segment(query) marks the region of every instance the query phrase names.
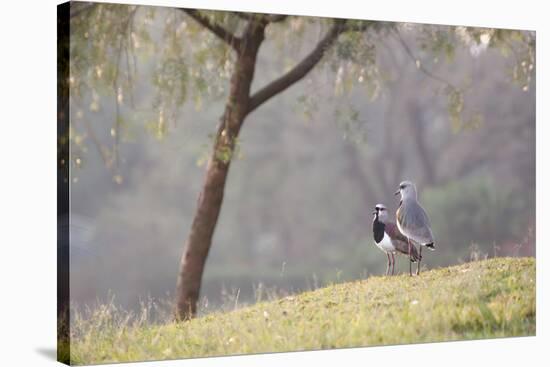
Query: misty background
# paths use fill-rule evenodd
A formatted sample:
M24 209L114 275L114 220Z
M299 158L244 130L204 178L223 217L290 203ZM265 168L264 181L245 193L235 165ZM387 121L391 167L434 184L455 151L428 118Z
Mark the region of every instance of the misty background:
M423 265L431 268L494 256L535 256L535 82L525 89L511 81L510 58L503 58L498 50L479 47L458 47L448 59L420 51L412 56L398 39L382 36L375 41L377 76L365 75L366 88L353 88L341 94L338 78L346 66L330 65L314 70L312 74L250 115L241 132L237 159L232 162L225 197L203 279L200 304L203 310L215 309L229 300L241 303L255 302L270 293L280 295L316 288L326 284L384 274L387 257L373 244L371 224L374 205L382 202L394 213L399 199L393 195L400 181L408 178L417 184L419 199L430 216L436 241L436 252L424 251ZM152 52L139 54L131 95L100 89L71 100L71 280L71 300L79 305L92 305L115 295L115 302L136 309L143 298L169 299L174 291L179 263L203 179L205 162L225 102L223 98L192 99L170 117L150 113L158 93L150 82L160 62L160 53ZM279 74L281 67L305 55L320 33L312 29L299 43L270 40L260 52L253 90ZM465 87L465 104L472 118L460 125L450 117L448 102L443 92L446 83ZM171 18L169 9L160 10L149 23L151 43L161 45L165 41L162 24ZM106 165L106 152L117 139L118 163L114 168ZM412 24L404 38L413 51L417 34ZM424 72L415 58L429 61L426 67L445 84ZM201 34L185 39L189 44L206 42ZM407 268L406 257L398 256L399 270ZM112 130L116 121L121 129Z

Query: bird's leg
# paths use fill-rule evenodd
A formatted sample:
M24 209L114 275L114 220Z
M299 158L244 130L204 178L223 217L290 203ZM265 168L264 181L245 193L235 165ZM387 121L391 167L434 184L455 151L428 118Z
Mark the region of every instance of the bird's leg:
M411 247L411 243L409 238L407 238L408 242L408 246L409 262L409 271L411 277L412 275L412 264Z
M392 275L394 275L395 261L395 254L393 253L391 254L392 258Z
M421 257L422 259L421 253L422 255L422 247L420 244L419 249L419 258L417 262L417 270L416 274L419 275L420 273Z
M386 272L386 276L387 275L389 274L390 266L390 262L391 262L389 253L386 253L388 260Z

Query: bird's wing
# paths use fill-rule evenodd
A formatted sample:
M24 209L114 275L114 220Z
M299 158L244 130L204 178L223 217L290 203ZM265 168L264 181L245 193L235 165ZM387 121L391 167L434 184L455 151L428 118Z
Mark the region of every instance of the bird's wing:
M389 236L393 241L393 239L402 241L407 242L407 238L400 232L396 224L391 222L387 222L385 228L386 234L387 232Z
M408 255L408 244L406 241L404 242L400 240L392 240L392 244L393 244L397 252L407 255ZM420 255L419 255L416 247L411 240L411 256L414 261L418 261L420 259Z
M430 221L424 209L415 201L410 201L405 205L401 205L397 211L396 216L401 228L408 233L413 233L415 237L423 239L429 242L433 242L433 235L431 231L431 226Z

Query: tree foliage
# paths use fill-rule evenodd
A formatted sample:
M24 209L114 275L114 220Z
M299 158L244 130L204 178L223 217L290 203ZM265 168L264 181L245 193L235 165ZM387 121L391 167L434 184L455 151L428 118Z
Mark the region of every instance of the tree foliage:
M118 146L123 130L131 124L130 117L121 113L123 109L133 110L136 119L146 119L145 128L158 138L162 138L179 119L186 119L178 114L184 103L193 103L199 110L205 102L222 98L227 94L230 75L234 69L235 55L230 45L180 9L114 4L81 4L82 10L76 7L71 21L70 60L70 83L72 100L78 104L87 100L77 117L101 109L99 95L110 95L116 113L112 120L111 134L113 138L113 146L100 148L108 166L114 166L118 160ZM394 39L406 50L416 68L441 84L440 92L447 101L450 122L455 130L479 125L483 117L476 111L469 111L464 100L473 81L456 81L444 80L431 71L438 63L445 62L452 66L457 47L469 49L473 57L478 57L488 49L495 48L505 57L510 58L509 79L527 91L532 84L534 69L535 37L533 32L458 26L447 26L349 20L345 22L351 31L342 33L309 80L312 92L299 98L297 103L306 115L312 118L318 109L318 99L315 93L315 83L333 83L334 95L328 96L334 103L336 120L345 120L343 126L351 127L358 120L357 109L345 103L347 94L358 88L364 90L370 99L375 99L383 92L385 83L391 82L391 67L379 63L379 54L389 40ZM266 56L279 63L282 71L287 70L297 62L296 56L327 32L334 20L327 18L290 16L282 21L271 25L267 28ZM260 19L269 15L258 14L200 10L193 13L238 36L250 19ZM140 63L145 64L155 62L155 70L149 79L157 94L151 106L140 106L134 95L135 77L140 69ZM72 142L77 145L94 139L88 134L84 138L75 132L72 136ZM258 81L270 76L257 75ZM343 134L350 136L351 129Z

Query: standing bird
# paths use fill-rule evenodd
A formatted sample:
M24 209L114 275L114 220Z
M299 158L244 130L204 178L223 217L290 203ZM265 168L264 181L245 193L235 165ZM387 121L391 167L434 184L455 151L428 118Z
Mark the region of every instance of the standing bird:
M409 181L404 181L400 183L399 188L394 195L401 194L401 198L400 205L396 213L397 225L399 229L407 239L409 248L409 255L412 259L411 244L411 240L420 245L420 258L421 260L422 246L425 246L431 250L435 250L434 241L434 237L431 228L430 221L424 209L419 203L417 199L417 193L415 185ZM418 275L420 271L420 259L417 264L417 270L416 274ZM412 265L410 265L410 274L412 277Z
M373 222L373 235L375 243L379 249L386 253L388 260L386 275L389 275L390 265L392 268L391 274L394 275L395 261L395 253L398 252L404 254L408 254L411 262L420 261L420 257L415 247L413 246L409 249L407 242L407 238L400 232L395 223L389 221L387 208L382 204L377 204L373 213L374 217Z

